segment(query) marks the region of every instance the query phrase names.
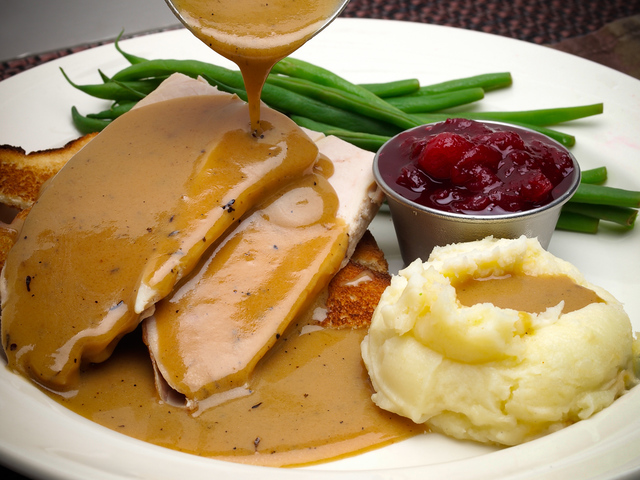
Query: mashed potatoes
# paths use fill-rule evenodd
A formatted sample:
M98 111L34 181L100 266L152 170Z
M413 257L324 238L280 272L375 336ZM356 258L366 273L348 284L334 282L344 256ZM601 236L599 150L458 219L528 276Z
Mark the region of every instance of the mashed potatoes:
M507 445L515 445L554 431L597 413L638 382L637 373L638 340L634 341L630 321L621 304L606 291L587 282L575 267L543 250L536 239L521 238L513 240L487 238L480 241L435 248L426 264L416 260L392 279L375 312L369 332L362 344L362 354L376 393L371 397L378 406L425 424L433 430L458 438ZM593 290L601 300L569 313L562 313L562 303L538 314L497 307L489 303L462 306L452 283L467 279L516 274L541 275L566 275L577 284Z

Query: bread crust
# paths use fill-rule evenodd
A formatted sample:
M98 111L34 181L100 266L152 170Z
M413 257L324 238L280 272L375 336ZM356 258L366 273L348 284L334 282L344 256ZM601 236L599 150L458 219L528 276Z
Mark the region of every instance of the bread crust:
M69 142L62 147L36 151L27 154L23 148L9 145L0 145L0 203L23 210L32 206L35 202L44 183L56 174L66 163L72 157L94 137L97 133L90 133Z
M367 230L358 244L348 264L337 273L331 281L328 288L328 296L326 302L326 317L319 323L325 328L367 328L370 324L374 309L378 303L383 292L390 283L391 277L388 271L388 264L382 251L378 246L372 234Z

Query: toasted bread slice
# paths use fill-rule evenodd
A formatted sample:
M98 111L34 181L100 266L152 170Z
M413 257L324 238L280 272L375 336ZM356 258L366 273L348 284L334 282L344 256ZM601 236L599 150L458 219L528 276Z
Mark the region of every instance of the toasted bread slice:
M16 240L16 236L29 210L36 200L43 185L63 167L69 159L90 141L98 133L91 133L70 141L62 147L36 151L28 153L21 147L6 145L0 145L0 204L4 205L11 214L6 217L12 217L15 210L19 212L10 224L0 222L0 271L3 266L7 255ZM9 222L3 215L2 221Z
M60 170L65 163L97 134L92 133L71 141L62 147L26 153L21 147L6 145L0 145L0 203L14 207L22 210L31 207L37 198L43 184Z
M326 317L319 323L325 328L365 328L369 326L373 312L383 292L390 283L391 277L388 271L388 264L383 253L378 246L372 234L367 230L357 246L348 264L337 273L329 284L326 305Z

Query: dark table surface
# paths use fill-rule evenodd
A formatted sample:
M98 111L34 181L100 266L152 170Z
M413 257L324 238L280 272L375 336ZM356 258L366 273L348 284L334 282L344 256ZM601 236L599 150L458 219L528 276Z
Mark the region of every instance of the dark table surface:
M640 0L447 0L352 0L341 16L347 18L360 17L398 20L442 25L490 33L547 46L594 61L640 79ZM81 45L74 45L67 48L0 62L0 80L54 59L109 42L97 42ZM0 466L0 475L4 478L27 478Z
M398 20L442 25L484 32L549 46L595 61L640 78L640 0L433 0L351 0L341 16L345 18L357 17ZM0 62L0 80L4 79L50 60L107 43L103 41L78 45L71 45L63 49L48 51Z

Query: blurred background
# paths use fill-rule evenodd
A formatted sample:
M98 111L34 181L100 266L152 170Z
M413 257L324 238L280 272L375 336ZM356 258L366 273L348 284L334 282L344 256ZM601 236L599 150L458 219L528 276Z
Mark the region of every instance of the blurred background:
M603 63L612 61L610 49L620 49L619 41L624 40L624 52L614 52L616 57L640 56L640 0L351 0L341 17L360 17L402 20L435 24L468 29L505 36L539 44L552 44L565 51L579 54ZM113 40L123 28L127 37L173 28L180 28L180 24L170 11L163 0L0 0L0 80L42 62ZM596 36L576 45L572 40L597 32ZM609 65L625 72L624 66ZM615 60L629 63L625 58ZM636 77L640 72L632 72Z
M114 39L123 28L128 35L143 33L178 25L179 22L169 9L164 0L0 0L0 61L28 55L50 52L67 47L74 47L96 42L102 42Z

